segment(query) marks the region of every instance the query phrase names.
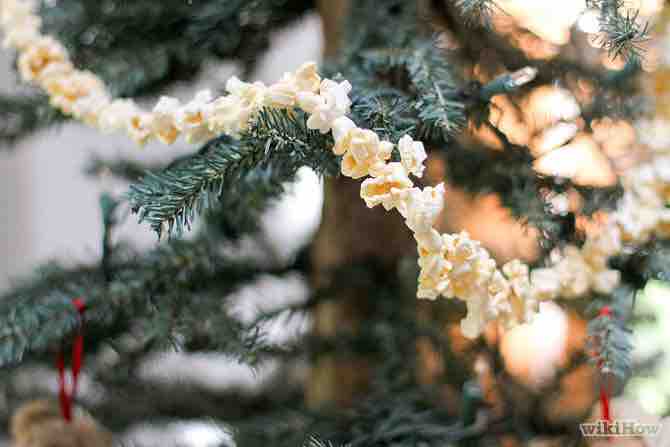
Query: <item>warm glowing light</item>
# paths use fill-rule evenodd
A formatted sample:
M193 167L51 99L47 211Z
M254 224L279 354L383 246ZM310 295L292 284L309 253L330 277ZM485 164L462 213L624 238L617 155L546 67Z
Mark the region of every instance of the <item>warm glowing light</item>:
M626 7L632 10L639 10L640 16L650 16L659 13L663 7L664 0L627 0Z
M522 115L512 100L507 95L498 95L491 100L494 105L491 111L490 118L490 122L497 128L506 135L511 143L525 146L530 142L530 135L528 126L524 121ZM484 126L479 129L477 135L484 141L488 141L491 139L498 141L497 137L493 134L486 135L491 130ZM496 144L491 144L490 147L496 147Z
M534 139L531 149L536 156L541 155L551 150L564 145L573 138L574 138L580 127L574 122L560 122L547 129Z
M538 246L537 242L538 230L529 225L522 225L512 216L509 209L502 206L499 196L492 194L474 197L470 194L455 188L447 188L447 194L448 198L444 215L445 230L452 231L466 230L475 239L481 241L500 262L516 258L527 260L535 259L538 254ZM505 237L499 237L504 233Z
M570 37L570 28L579 17L584 8L584 0L565 0L553 2L530 0L508 0L499 4L506 14L515 18L521 26L527 29L542 39L546 40L553 44L560 45L566 44Z
M534 89L524 103L523 110L526 117L525 121L531 125L535 131L543 130L549 126L559 121L574 121L580 116L581 110L579 105L570 91L562 87L550 85L546 85Z
M634 148L636 141L636 133L634 128L629 122L622 120L614 120L607 117L599 120L596 120L592 123L593 135L594 140L601 145L602 150L609 158L617 158L623 156Z
M596 143L590 136L583 134L574 139L572 143L550 152L534 162L534 168L539 172L544 174L570 178L577 184L600 186L609 186L615 183L616 177L607 158L601 153Z
M577 27L582 31L586 33L593 34L599 32L600 28L599 17L599 12L594 9L590 9L581 14L577 22Z
M561 308L552 302L541 303L540 312L532 323L519 326L509 331L502 337L501 350L508 372L531 385L540 385L552 379L564 356L568 340L569 319Z

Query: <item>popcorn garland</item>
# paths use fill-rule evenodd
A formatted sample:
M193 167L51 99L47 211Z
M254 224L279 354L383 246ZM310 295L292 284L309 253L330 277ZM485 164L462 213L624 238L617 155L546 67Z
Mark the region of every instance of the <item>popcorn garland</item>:
M434 300L439 297L458 298L466 302L468 314L461 324L463 334L470 338L478 337L488 322L496 320L508 327L530 321L538 311L539 302L559 298L579 298L592 291L610 294L620 281L620 273L607 267L608 258L621 252L623 243L642 244L653 236L670 237L670 211L663 206L670 198L670 156L660 157L627 173L623 179L625 191L617 210L601 233L587 240L581 249L575 246L566 246L561 258L550 267L532 270L520 260L509 261L499 269L487 250L464 231L458 234L441 234L433 227L444 206L445 185L416 188L409 176L422 177L427 156L423 144L406 134L397 143L401 162L389 162L395 144L383 140L372 130L360 128L346 115L350 112L350 83L320 78L315 63L305 63L294 73L287 73L275 84L266 87L262 82L246 83L232 76L226 84L228 95L214 99L209 90L201 91L186 105L174 98L163 96L151 112L144 111L131 99L112 99L102 80L92 73L75 69L64 47L54 39L40 33L41 19L36 15L33 1L3 0L0 6L0 22L5 29L4 45L19 50L18 67L23 80L37 85L48 93L52 105L64 113L104 132L124 131L140 146L153 138L170 145L182 134L188 143L204 142L222 134L238 136L245 131L262 108L288 109L300 108L309 115L307 126L322 133L332 132L335 144L332 149L341 159L341 174L356 179L365 178L361 185L361 197L370 208L380 205L387 210L395 209L403 216L417 243L419 258L418 298Z

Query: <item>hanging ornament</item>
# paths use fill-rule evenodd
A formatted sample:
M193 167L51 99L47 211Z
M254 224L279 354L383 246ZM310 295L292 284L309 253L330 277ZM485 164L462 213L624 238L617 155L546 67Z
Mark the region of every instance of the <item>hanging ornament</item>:
M601 411L601 419L608 423L612 423L611 406L610 402L612 393L611 384L612 374L602 354L602 347L604 344L604 339L608 336L607 332L600 336L599 345L600 352L596 354L599 358L597 364L600 374L600 387L599 396ZM604 318L611 319L612 317L612 313L609 306L605 306L599 311L599 316Z
M64 420L69 424L72 420L72 407L77 391L79 375L83 364L83 346L84 342L83 329L83 315L85 311L85 306L84 301L80 298L73 299L73 305L78 313L77 333L75 337L72 349L70 389L68 391L65 374L65 356L62 348L58 353L56 365L58 371L59 397L61 412Z
M112 447L113 443L112 435L98 424L92 417L82 412L78 412L71 422L66 422L63 418L59 404L51 400L35 400L21 406L14 414L11 421L11 433L14 447Z
M65 357L62 348L57 357L56 366L58 371L59 393L59 403L49 400L37 400L29 402L18 409L12 417L10 430L16 447L112 447L112 435L97 424L93 418L82 412L78 412L75 417L73 409L73 403L76 396L78 381L83 363L84 344L83 325L83 317L85 310L85 305L82 299L78 298L73 301L73 305L77 312L78 323L77 331L73 343L71 365L71 378L69 390L67 385L65 371Z

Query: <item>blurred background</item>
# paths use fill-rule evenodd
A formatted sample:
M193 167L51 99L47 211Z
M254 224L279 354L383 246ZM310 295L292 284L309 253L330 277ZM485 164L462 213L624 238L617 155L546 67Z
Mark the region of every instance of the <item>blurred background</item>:
M123 193L129 186L102 174L94 179L84 173L93 153L103 158L131 158L148 162L166 162L184 153L184 145L171 149L155 143L140 150L123 136L102 136L96 131L71 122L43 129L17 143L19 147L0 150L0 232L0 290L5 289L37 265L53 259L68 263L92 261L101 256L102 224L98 200L101 192ZM579 118L557 126L548 115L571 115L576 99L564 91L569 87L581 105L586 104L593 85L566 86L557 84L540 86L525 98L526 116L502 97L495 99L497 125L516 144L529 146L534 151L537 171L570 177L586 185L614 185L617 175L632 162L630 155L640 139L644 145L666 144L670 129L653 123L631 123L613 120L598 122L593 133L585 133ZM637 300L637 311L641 317L634 327L636 361L653 365L644 375L635 375L626 388L623 405L656 421L670 413L670 360L664 354L670 340L670 289L661 282L651 282ZM551 59L578 32L587 37L593 32L593 17L584 13L584 0L541 1L533 0L499 0L505 13L496 18L499 29L509 28L509 38L518 40L518 46L536 59ZM534 231L512 220L494 195L472 197L456 188L450 192L446 221L451 229L467 228L475 238L481 239L501 259L520 256L528 260L537 257ZM540 383L553 375L575 328L569 325L570 316L556 305L546 305L535 323L508 332L501 344L508 368L532 383ZM264 215L262 226L264 247L279 259L290 259L313 235L320 224L323 201L323 185L314 173L305 168L287 195ZM219 389L230 387L251 393L267 384L276 365L268 361L255 370L216 355L165 354L149 360L142 373L155 380L190 381ZM320 60L323 44L321 20L311 13L277 34L270 51L264 56L252 78L270 82L307 60ZM216 446L230 438L225 428L202 421L186 421L163 427L140 423L123 436L141 445ZM277 299L299 302L307 298L306 278L298 277L266 278L236 293L231 303L241 320L251 321L258 312L281 304ZM205 68L196 82L176 86L168 93L184 100L200 89L221 87L228 77L241 71L235 64L213 64ZM156 245L155 235L127 211L127 217L114 237L148 248ZM45 369L30 369L17 379L17 387L56 389L55 377ZM311 323L306 316L276 322L271 335L281 341L305 332ZM6 51L0 52L0 89L7 92L23 89L12 70L13 56ZM651 80L655 69L669 60L667 44L649 45L646 69ZM629 2L646 17L657 17L663 6L662 0L639 0ZM101 399L93 383L83 382L84 399ZM570 207L571 196L555 197L556 208ZM611 61L603 51L597 63L614 67L621 61ZM256 250L251 242L240 250ZM146 97L147 103L155 103L156 97ZM655 319L643 318L652 313Z

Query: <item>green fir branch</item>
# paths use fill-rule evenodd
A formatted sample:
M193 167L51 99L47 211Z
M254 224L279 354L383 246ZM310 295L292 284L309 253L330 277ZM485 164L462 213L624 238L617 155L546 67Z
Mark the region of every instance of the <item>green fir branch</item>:
M274 270L259 267L253 262L242 259L233 259L221 253L220 241L202 238L191 241L174 241L142 255L132 252L116 253L106 267L106 272L99 266L63 267L56 264L48 264L0 298L0 366L18 363L27 355L37 355L53 349L73 331L77 323L77 314L71 302L74 297L83 297L88 305L85 317L88 350L93 351L103 342L111 341L130 331L132 326L141 328L141 342L152 349L169 346L187 350L196 349L220 350L250 361L262 346L263 334L246 326L222 310L222 299L238 287L265 273L281 275L294 269L291 265Z
M414 106L418 113L418 117L422 125L418 134L434 139L439 136L445 141L449 140L450 136L460 131L465 124L464 106L460 101L451 99L452 94L457 88L447 58L436 49L433 42L417 46L412 57L407 64L407 68L411 85L416 91L416 98Z
M434 44L431 39L418 39L407 47L371 49L362 53L363 62L368 78L379 76L397 89L405 89L405 97L398 101L398 106L403 107L405 102L409 103L413 113L414 126L417 137L443 141L447 141L462 129L465 123L465 105L461 99L462 93L455 81L454 75L446 57ZM375 86L373 90L378 91L380 86Z
M630 375L632 363L632 330L627 327L627 323L632 313L635 290L628 285L622 285L612 293L612 300L607 304L610 313L606 314L599 313L588 323L588 337L587 348L591 354L591 361L604 373L612 374L622 381Z
M475 25L490 26L492 17L494 12L499 7L494 0L456 0L455 6L458 8L461 14L465 19L467 24L473 26Z
M188 2L182 0L142 1L129 2L86 0L64 0L57 3L43 2L40 13L47 33L56 36L66 44L78 66L95 72L106 80L115 94L123 96L132 96L161 88L176 80L190 79L208 61L234 58L246 65L245 71L250 72L259 56L269 45L271 32L297 18L315 6L313 0L232 0L223 2L216 0L203 0Z
M92 177L99 177L110 176L122 180L134 182L139 180L146 175L148 171L155 172L165 168L165 166L152 166L138 162L134 160L107 160L98 157L94 157L89 160L84 169L85 174Z
M582 199L582 206L578 213L589 215L598 210L614 209L622 193L621 187L595 187L579 185L566 178L539 174L533 167L533 156L523 147L514 145L504 138L503 143L507 148L503 151L496 151L488 148L460 146L456 144L442 147L441 154L446 161L447 179L450 183L472 194L487 194L494 193L499 196L503 206L510 210L512 216L524 223L532 226L540 231L540 244L548 251L558 243L576 242L574 215L570 213L563 215L554 213L545 197L547 192L562 193L573 191L578 192Z
M12 143L24 135L36 130L42 126L62 121L64 119L63 115L50 105L47 98L41 95L37 96L30 96L26 95L16 96L0 95L0 143ZM10 144L2 144L5 148L11 148Z
M128 198L141 223L146 221L160 237L164 232L181 234L185 229L189 229L197 214L210 209L216 203L219 214L225 213L227 224L239 230L253 231L261 213L275 199L281 196L287 183L293 181L299 168L303 166L309 166L321 174L333 174L337 172L336 159L330 150L332 138L307 128L305 115L301 113L290 114L286 111L262 110L250 128L238 141L223 137L211 141L197 154L159 173L150 173L138 183L131 186Z
M606 50L610 58L622 57L629 61L639 61L644 51L641 45L650 39L650 33L649 22L639 23L639 10L633 10L626 7L624 0L587 0L587 6L600 10L599 24L600 28L600 35L597 40L601 47Z

